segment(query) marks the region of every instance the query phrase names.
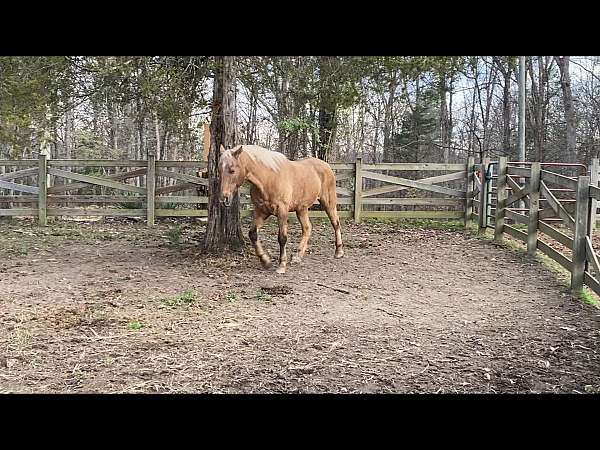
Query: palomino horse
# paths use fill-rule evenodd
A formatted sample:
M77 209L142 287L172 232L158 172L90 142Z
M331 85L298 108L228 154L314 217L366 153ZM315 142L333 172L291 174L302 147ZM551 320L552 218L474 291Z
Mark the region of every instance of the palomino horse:
M336 207L337 200L335 175L329 165L324 161L311 157L296 161L289 161L284 154L253 145L240 145L228 150L221 145L219 168L221 199L226 206L230 205L232 196L245 180L249 181L252 185L250 192L254 210L254 222L249 231L249 237L255 248L256 254L265 268L271 268L271 259L260 243L257 230L262 226L267 218L273 215L277 217L279 226L278 240L280 247L280 258L277 273L285 273L287 265L287 255L286 251L288 220L289 212L295 211L302 228L302 237L297 254L292 258L292 262L299 262L305 254L312 229L308 214L308 210L317 199L325 210L335 231L335 258L341 258L344 254L341 236L341 229Z

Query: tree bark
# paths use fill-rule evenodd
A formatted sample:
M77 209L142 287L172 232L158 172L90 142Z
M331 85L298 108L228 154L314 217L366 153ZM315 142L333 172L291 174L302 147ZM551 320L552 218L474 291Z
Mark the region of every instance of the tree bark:
M570 56L562 56L564 57L555 56L555 60L559 68L561 88L563 97L564 114L566 125L566 152L567 150L566 161L573 162L577 161L576 146L576 120L574 104L571 87L570 70L569 71Z
M394 72L388 86L388 97L385 106L384 125L383 162L392 162L394 159L392 148L393 137L392 139L393 109L397 84L397 73Z
M446 98L447 87L446 76L445 74L440 74L440 83L439 87L440 103L440 111L441 139L443 151L443 163L449 163L451 130L450 117L448 110L448 106Z
M209 188L208 222L204 243L204 249L210 251L220 250L225 247L238 248L243 245L243 239L241 227L239 193L235 193L230 207L226 207L220 202L218 168L221 144L226 148L231 148L235 145L236 113L235 82L236 78L234 57L228 56L216 57L211 126L211 143L208 162Z
M334 82L333 77L333 69L334 57L319 57L319 70L320 74L319 85L319 98L320 96L318 121L319 125L319 141L317 151L317 158L327 161L330 150L334 142L334 133L336 126L336 115L337 105L334 97L333 86Z

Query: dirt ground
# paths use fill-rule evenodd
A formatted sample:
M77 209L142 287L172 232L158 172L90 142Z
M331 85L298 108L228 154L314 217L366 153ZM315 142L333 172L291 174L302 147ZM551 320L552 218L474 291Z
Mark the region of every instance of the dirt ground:
M205 255L197 247L205 227L201 222L162 222L150 232L143 223L130 221L88 223L56 222L44 230L27 221L0 223L0 392L39 393L481 393L600 392L600 309L572 297L559 277L535 260L477 237L452 225L437 229L397 223L342 224L347 256L334 260L333 232L327 223L315 220L309 253L299 265L291 264L285 276L262 269L249 247L241 254ZM273 255L277 254L275 225L271 221L260 235ZM300 226L291 222L289 244L294 251L300 239Z

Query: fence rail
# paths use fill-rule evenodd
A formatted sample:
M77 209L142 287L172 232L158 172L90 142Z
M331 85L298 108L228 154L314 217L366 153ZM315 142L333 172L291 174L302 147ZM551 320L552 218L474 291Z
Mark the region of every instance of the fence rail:
M600 267L593 244L592 236L596 221L597 207L596 201L600 196L598 185L598 161L594 159L590 172L591 176L567 176L541 167L556 168L561 166L580 167L580 164L546 164L535 162L527 164L527 167L517 167L502 157L496 162L487 162L483 166L487 175L483 190L493 191L492 179L496 181L494 214L490 215L485 213L493 205L493 196L485 194L477 208L481 223L491 216L494 220L494 238L500 241L505 233L526 244L528 254L533 255L538 250L559 264L571 273L571 290L580 291L585 284L600 296ZM516 202L524 202L525 208L517 207ZM496 175L490 174L496 166ZM545 235L543 240L539 233Z
M199 176L199 171L207 166L204 161L156 161L151 154L147 160L74 160L62 159L48 160L42 155L39 160L0 160L0 167L14 169L0 174L0 216L38 216L40 223L45 223L46 217L69 216L105 216L146 217L149 225L153 224L156 217L203 217L207 215L208 191L208 179ZM363 218L408 218L469 219L465 213L469 199L467 189L470 173L468 164L406 163L363 164L360 158L353 163L330 163L336 174L339 215L359 221ZM248 186L241 186L242 215L249 214L247 205L251 205ZM325 217L324 211L312 210L308 214L313 217Z

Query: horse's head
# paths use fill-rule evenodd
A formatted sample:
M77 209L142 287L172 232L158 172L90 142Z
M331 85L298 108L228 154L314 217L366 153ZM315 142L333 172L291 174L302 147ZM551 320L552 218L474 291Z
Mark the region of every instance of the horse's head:
M244 148L241 145L235 152L231 149L227 150L221 144L220 151L219 171L220 187L220 197L226 207L230 207L232 198L236 191L246 179L246 170L240 160L240 156Z

